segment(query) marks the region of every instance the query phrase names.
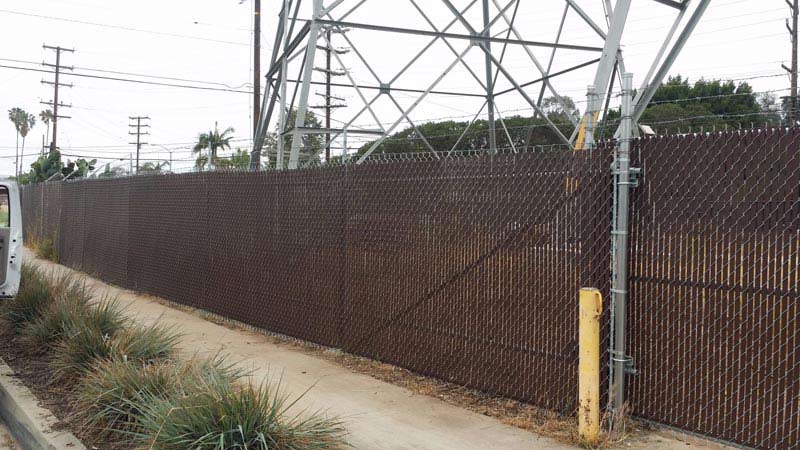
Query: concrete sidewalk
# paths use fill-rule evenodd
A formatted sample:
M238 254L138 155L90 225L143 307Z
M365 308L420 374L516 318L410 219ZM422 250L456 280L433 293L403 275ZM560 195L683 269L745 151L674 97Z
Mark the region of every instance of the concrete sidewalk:
M405 389L350 370L285 345L277 345L270 337L257 333L224 327L208 321L196 315L166 306L150 298L86 277L87 284L98 295L116 296L127 308L127 313L138 321L149 323L157 320L178 326L186 334L180 349L188 353L215 354L220 351L252 370L255 381L272 380L282 376L283 390L296 396L308 390L301 404L311 410L324 410L345 420L350 442L356 449L429 450L523 450L576 448L502 423L498 420L477 414L431 397L415 394ZM718 448L676 439L663 435L655 435L624 444L624 448L673 449ZM36 259L27 250L25 259L47 269L71 270L46 261Z

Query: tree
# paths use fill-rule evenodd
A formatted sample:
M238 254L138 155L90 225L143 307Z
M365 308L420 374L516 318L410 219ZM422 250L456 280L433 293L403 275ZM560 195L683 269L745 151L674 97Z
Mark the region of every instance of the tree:
M207 133L201 133L198 137L198 141L192 151L202 155L202 150L208 150L210 158L210 165L212 169L216 166L218 158L218 152L230 149L230 142L233 137L232 135L235 131L233 127L229 127L220 134L216 122L214 130ZM198 166L202 169L209 160L208 158L206 162Z
M195 162L195 168L199 171L204 171L209 159L206 155L205 155L200 154L197 158Z
M570 120L570 116L578 120L580 119L580 114L572 98L567 96L552 96L543 99L541 107L549 119L555 123L565 122Z
M299 157L299 165L302 166L318 162L320 153L324 147L324 134L304 134L302 142L300 146ZM266 152L263 156L267 157L267 163L268 167L276 167L277 157L277 136L281 134L277 126L275 135L269 135L263 146ZM283 166L287 167L289 162L293 139L293 135L290 133L283 137L284 149L284 159ZM305 128L322 128L322 124L319 118L311 111L306 112ZM289 128L293 128L297 117L297 110L293 108L288 115L287 122Z
M248 170L250 165L250 153L242 149L238 149L235 153L228 158L221 158L218 162L218 167L225 169Z
M25 184L43 182L60 175L62 179L68 177L72 180L82 178L88 176L95 168L97 161L96 159L88 161L82 158L64 164L61 157L61 153L57 150L52 150L46 155L40 156L35 162L31 164L31 171L27 174L21 174L18 178L19 184Z
M21 176L19 182L23 184L43 182L49 179L59 173L61 173L64 166L62 161L60 152L57 150L52 150L46 155L40 156L35 162L31 164L31 170L27 176Z
M641 117L640 123L651 125L655 129L672 133L717 129L721 130L727 127L738 128L745 123L749 127L751 123L779 125L781 121L781 113L774 106L774 99L759 97L748 83L742 82L737 84L732 81L718 80L708 80L701 78L692 84L688 79L679 75L670 78L658 88L650 104Z
M121 176L125 174L126 170L120 167L111 167L110 165L106 165L104 171L99 174L97 178L113 178Z
M22 172L20 167L22 158L20 153L19 142L19 137L22 136L22 151L24 154L25 139L31 129L35 124L36 119L33 115L18 107L14 107L8 111L10 121L14 124L17 134L17 138L15 162L16 169L15 167L16 176L19 176Z
M50 133L49 135L50 127L50 123L53 118L53 114L52 110L48 109L40 112L39 117L42 122L47 125L46 138L46 142L50 142Z
M71 179L83 178L89 175L95 168L98 159L93 159L89 161L83 158L81 158L74 161L69 161L62 170L62 175Z
M139 173L148 174L155 174L162 173L170 164L166 161L162 161L158 162L147 162L139 168Z
M390 136L376 149L376 153L408 153L429 152L428 143L437 152L485 151L489 149L489 124L487 120L477 120L473 123L449 120L440 122L430 122L407 128ZM499 150L529 146L558 145L562 142L543 117L526 117L515 114L496 121L496 141ZM569 136L573 130L568 115L578 114L573 101L568 97L562 97L562 102L569 108L565 110L557 99L551 97L543 101L544 112L565 136ZM367 143L358 150L358 155L364 154L376 141Z

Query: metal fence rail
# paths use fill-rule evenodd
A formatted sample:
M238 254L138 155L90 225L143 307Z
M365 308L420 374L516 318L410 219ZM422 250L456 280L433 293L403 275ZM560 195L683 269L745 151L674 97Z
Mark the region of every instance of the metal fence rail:
M576 409L577 297L581 286L596 286L609 298L612 192L611 149L601 149L578 152L556 151L347 165L284 172L191 174L42 184L23 189L23 213L27 233L53 237L63 262L118 284L211 311L256 326L399 365L435 377L569 413ZM633 165L645 171L633 193L630 228L629 299L627 347L637 373L628 377L630 410L637 416L723 440L757 448L795 449L800 439L800 329L800 130L716 133L634 141ZM608 348L610 316L606 308L603 335Z

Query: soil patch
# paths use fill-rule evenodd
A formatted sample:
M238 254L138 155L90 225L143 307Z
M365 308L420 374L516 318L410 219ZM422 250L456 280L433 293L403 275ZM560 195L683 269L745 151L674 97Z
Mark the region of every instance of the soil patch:
M51 383L52 373L49 363L49 355L42 353L31 352L20 342L20 338L7 329L5 325L0 324L0 356L13 371L15 376L36 396L41 406L51 411L58 420L53 426L53 430L65 430L71 432L90 449L117 450L131 450L135 446L126 444L110 442L100 440L86 427L77 419L75 408L71 401L75 383Z

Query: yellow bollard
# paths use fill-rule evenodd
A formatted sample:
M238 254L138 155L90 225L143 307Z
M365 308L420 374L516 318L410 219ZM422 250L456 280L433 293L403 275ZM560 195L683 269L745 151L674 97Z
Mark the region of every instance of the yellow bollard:
M582 288L580 292L579 319L579 403L578 418L579 434L584 443L591 445L598 443L600 430L599 390L600 376L600 325L599 321L602 311L602 296L598 289L590 288Z

